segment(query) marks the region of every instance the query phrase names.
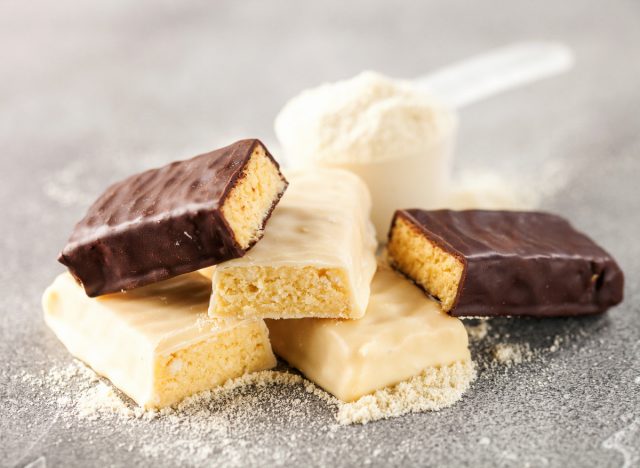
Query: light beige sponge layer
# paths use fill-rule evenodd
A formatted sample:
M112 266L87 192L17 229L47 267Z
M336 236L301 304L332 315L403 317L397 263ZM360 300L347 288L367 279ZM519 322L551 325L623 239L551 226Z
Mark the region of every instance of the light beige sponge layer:
M261 317L275 317L286 315L288 319L321 315L325 311L333 316L347 318L351 316L351 305L348 275L342 270L337 268L295 267L264 267L260 266L236 271L223 270L216 278L216 310L226 311L233 310L233 315L249 317L259 310Z
M257 144L254 149L246 166L221 207L222 214L234 233L235 238L241 248L246 249L255 243L262 235L262 229L266 218L286 188L286 181L281 175L279 169L274 161L267 156L265 148L261 144Z
M61 274L44 293L43 302L46 323L74 356L88 364L99 374L106 377L139 405L146 408L157 408L172 405L192 394L218 386L227 380L251 372L272 368L276 362L270 346L266 325L260 320L226 321L224 327L212 322L206 315L211 283L199 273L192 273L127 292L89 298L69 274Z
M212 294L209 314L213 317L258 318L295 318L308 317L359 318L363 316L369 299L370 283L376 268L375 252L376 246L374 232L369 220L370 202L368 190L362 181L352 173L337 169L315 169L288 174L289 187L274 212L262 240L243 257L219 264L212 271Z
M413 280L426 291L441 302L444 311L449 311L454 303L464 269L464 264L452 254L448 253L433 243L415 226L401 216L397 216L391 230L387 247L388 257L393 266Z

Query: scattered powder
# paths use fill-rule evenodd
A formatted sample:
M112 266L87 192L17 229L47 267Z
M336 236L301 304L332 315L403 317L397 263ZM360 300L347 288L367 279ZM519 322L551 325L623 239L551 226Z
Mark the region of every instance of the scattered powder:
M538 205L535 195L526 191L524 184L516 182L506 176L493 172L475 170L471 172L466 172L457 177L446 200L446 207L459 210L480 208L487 209L509 209L514 210L531 209Z
M521 344L513 344L499 343L493 347L493 357L500 363L509 366L532 360L533 355L529 346L527 343Z
M118 448L136 453L146 458L162 460L177 465L199 465L213 458L223 466L242 466L268 460L281 464L295 448L295 443L289 440L281 440L283 427L300 432L310 427L318 434L333 434L339 426L331 414L321 410L331 401L334 410L338 401L297 374L279 370L260 372L229 381L224 385L213 390L200 393L184 400L177 407L145 411L78 360L68 365L56 367L36 375L24 373L13 377L39 393L42 402L49 405L58 417L60 423L72 429L82 423L91 432L116 430L128 435ZM251 452L252 460L248 459L247 443L258 435L271 441ZM145 430L153 424L153 431Z
M366 423L370 421L395 417L409 413L427 411L436 411L450 406L460 400L464 392L468 389L476 374L473 362L459 363L447 367L430 369L415 377L400 383L393 387L379 390L371 395L367 395L352 403L343 403L339 405L337 418L340 424Z
M446 367L429 369L420 375L389 388L383 389L350 403L342 402L299 375L280 371L265 371L249 374L227 381L224 385L186 398L176 406L157 410L145 410L130 405L106 382L92 377L93 386L88 387L80 396L76 403L77 416L84 419L95 420L113 415L128 419L133 418L151 420L159 418L191 417L195 415L202 415L203 408L231 403L235 390L253 387L260 389L271 385L288 386L302 386L306 393L314 395L337 410L336 419L340 425L362 424L372 421L394 417L413 412L436 411L452 405L459 400L475 378L475 368L473 362L454 364ZM80 370L75 375L93 373L79 362L72 367ZM55 377L71 373L67 369L50 373Z
M554 353L558 351L563 343L565 339L561 336L555 336L552 344L548 349L549 353Z
M451 190L447 198L447 207L457 209L483 208L488 209L512 209L529 210L538 207L543 200L550 198L560 192L568 184L568 177L571 172L562 160L553 159L542 163L537 169L526 174L519 171L517 175L511 174L505 174L480 168L469 168L455 175Z
M71 429L81 425L97 435L114 429L127 435L118 441L116 449L131 451L136 456L177 465L199 465L212 460L224 466L242 466L261 463L284 465L298 447L304 434L312 433L325 440L339 437L346 424L361 424L414 412L435 411L453 405L469 387L476 375L476 367L473 363L459 364L428 372L407 381L364 397L353 403L342 403L298 374L285 368L251 374L229 381L221 387L189 397L175 407L145 412L110 384L81 363L77 362L34 374L24 373L10 377L31 387L54 414L52 424L64 424ZM485 371L501 366L509 369L519 364L557 352L569 339L565 336L548 336L548 346L533 349L527 342L514 342L515 338L506 333L500 320L473 319L463 321L469 333L471 347L479 375L493 375ZM479 445L490 445L490 439L480 438Z
M264 445L264 453L253 447L251 452L255 462L267 459L277 464L285 463L288 455L297 445L296 434L312 427L314 433L332 438L346 424L361 424L413 412L434 411L450 406L460 399L475 377L474 363L459 363L440 369L433 369L405 382L364 397L353 403L343 403L299 375L285 368L249 374L229 381L220 387L188 397L174 407L157 410L145 410L136 406L130 399L79 361L70 364L35 375L25 373L14 377L38 390L45 401L52 405L62 424L73 427L81 421L99 428L115 427L131 435L121 449L135 452L146 458L170 461L174 464L200 464L214 458L226 467L253 464L247 458L247 443L257 437L268 437L270 442ZM290 428L289 435L284 440L282 427ZM139 430L153 424L154 431Z
M602 444L605 449L614 450L622 454L623 458L623 468L630 468L640 466L640 418L635 418L631 423L606 439Z
M76 403L76 409L80 418L91 420L96 420L104 416L111 414L115 414L126 417L130 417L135 414L123 401L116 393L110 384L100 381L95 386L82 393Z
M484 319L478 319L480 320L477 324L473 325L465 323L465 325L470 341L479 341L484 339L489 331L490 327L488 320Z
M532 346L529 342L525 341L526 335L521 336L519 340L508 333L500 332L507 325L499 319L497 323L492 326L492 318L474 318L462 320L468 333L473 357L480 370L501 367L510 368L525 363L546 358L550 355L559 351L564 345L568 344L569 337L564 335L546 336L550 343L545 346Z
M77 206L88 206L97 196L96 188L104 187L101 170L97 170L93 161L89 162L85 159L77 159L47 175L39 181L41 187L46 197L64 207ZM164 164L176 159L176 155L168 154L137 154L135 158L128 154L109 154L109 169L115 174L114 181L134 173ZM191 151L179 151L179 155L189 155ZM199 154L195 152L190 154Z
M154 413L163 416L182 413L183 414L188 414L196 412L204 405L212 403L228 401L230 396L235 390L251 386L262 388L271 385L293 386L308 383L320 392L324 393L312 384L304 379L299 375L286 372L268 370L244 375L235 379L229 380L223 385L211 390L207 390L186 398L174 407L164 408L158 411L147 411L147 414Z
M91 202L92 198L92 191L83 183L79 181L86 181L89 176L90 179L90 165L84 161L78 160L54 172L43 181L42 185L45 195L50 199L65 207L76 205L85 205Z

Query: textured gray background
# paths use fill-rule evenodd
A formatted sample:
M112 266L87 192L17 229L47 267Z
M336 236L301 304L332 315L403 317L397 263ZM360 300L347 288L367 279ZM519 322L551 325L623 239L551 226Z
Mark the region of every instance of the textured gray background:
M513 176L527 175L533 187L546 187L557 177L568 184L544 202L544 207L566 215L614 254L627 274L625 303L602 317L568 320L498 320L491 327L511 343L526 342L542 356L512 369L485 368L467 396L456 406L437 414L422 414L342 430L331 440L301 424L267 424L276 433L298 438L285 452L257 446L271 442L257 431L248 437L246 462L353 465L368 461L376 465L511 466L632 466L640 464L640 287L640 229L640 3L636 1L529 2L508 0L489 2L457 1L205 2L92 2L3 0L0 4L0 182L2 267L0 271L0 465L21 466L45 455L47 466L169 464L173 461L145 459L136 448L135 434L94 423L61 424L52 419L51 409L29 386L9 377L22 371L35 372L70 359L42 322L39 300L43 289L60 270L54 258L86 206L107 184L131 172L210 149L240 137L257 136L272 144L272 119L286 98L303 88L371 68L397 77L411 77L486 49L522 39L558 39L574 47L579 62L573 72L474 106L463 112L457 161L460 168L488 167ZM546 352L556 336L564 341L556 353ZM484 360L489 347L479 344L475 349L477 359ZM132 451L118 449L125 444L134 446ZM212 465L226 461L212 456Z

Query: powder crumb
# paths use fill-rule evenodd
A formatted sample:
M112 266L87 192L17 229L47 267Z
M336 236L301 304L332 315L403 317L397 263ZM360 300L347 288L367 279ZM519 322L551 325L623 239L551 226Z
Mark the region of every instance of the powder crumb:
M123 417L128 418L133 416L133 412L120 397L116 394L111 385L100 381L96 386L81 394L76 404L77 411L80 418L91 420L97 420L102 416L108 414L115 414Z
M558 351L560 348L564 340L562 336L556 336L552 344L548 349L549 353L554 353Z
M65 407L71 404L71 399L67 396L60 396L56 401L57 405L60 407Z
M500 318L477 318L464 319L463 322L468 333L471 351L479 371L479 378L483 379L486 374L483 371L500 367L512 368L524 363L531 362L535 360L543 361L548 359L555 353L560 352L563 347L570 345L575 350L577 345L573 343L567 334L559 334L546 336L546 343L542 344L527 342L527 333L511 333L507 324ZM577 333L584 335L584 331L578 330Z
M345 425L357 423L364 424L371 421L400 416L404 414L425 411L437 411L450 406L458 401L474 379L476 374L475 367L472 361L455 363L450 366L428 369L420 375L400 383L393 387L379 390L372 394L364 396L352 403L343 403L339 405L337 417L339 423Z
M494 346L493 351L493 355L496 361L508 367L512 365L519 364L523 362L530 361L533 357L529 344L513 344L501 343Z
M465 323L465 327L467 331L470 341L479 341L485 339L490 329L490 326L487 319L479 319L479 322L476 324L471 324Z

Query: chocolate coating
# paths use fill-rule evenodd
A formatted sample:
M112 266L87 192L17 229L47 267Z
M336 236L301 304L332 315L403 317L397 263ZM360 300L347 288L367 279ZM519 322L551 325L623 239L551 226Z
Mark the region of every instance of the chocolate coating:
M565 219L552 214L537 212L470 210L460 211L444 210L428 211L415 209L397 211L394 218L401 216L416 226L433 243L462 261L464 269L454 304L449 313L455 316L568 316L600 313L623 300L624 275L614 259L587 236L577 231Z
M58 258L84 287L87 295L92 297L108 293L135 288L242 256L246 250L241 248L221 212L224 201L240 177L256 145L262 145L257 139L239 141L229 146L183 161L179 161L132 176L109 187L92 205L85 216L76 226L67 244ZM278 166L276 162L265 148L265 153Z

